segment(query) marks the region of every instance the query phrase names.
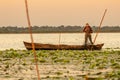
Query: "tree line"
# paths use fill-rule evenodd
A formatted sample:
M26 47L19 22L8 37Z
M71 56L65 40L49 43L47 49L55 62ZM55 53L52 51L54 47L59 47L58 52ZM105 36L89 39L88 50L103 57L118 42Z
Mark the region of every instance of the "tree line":
M35 33L78 33L82 32L82 31L84 27L82 26L66 26L63 25L59 26L32 26L32 32ZM0 33L29 33L29 28L28 27L24 27L10 26L4 26L0 27ZM100 32L120 32L120 26L102 26L100 30ZM99 29L98 28L97 26L92 26L93 31L95 32Z

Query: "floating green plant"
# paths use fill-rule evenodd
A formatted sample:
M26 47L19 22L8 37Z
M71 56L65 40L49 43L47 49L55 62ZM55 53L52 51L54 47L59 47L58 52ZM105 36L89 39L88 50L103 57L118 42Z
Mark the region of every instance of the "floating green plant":
M55 73L55 74L60 75L64 74L62 73L64 72L58 71L56 72Z
M90 75L92 74L97 75L101 75L105 76L105 79L105 80L111 79L119 79L120 73L119 68L120 70L120 60L119 55L120 57L120 51L109 50L101 51L89 51L83 50L85 51L73 50L40 50L36 51L37 56L38 64L41 65L40 67L44 65L44 66L46 66L45 70L46 69L48 68L48 72L44 72L40 74L48 76L50 76L46 79L55 80L66 80L64 79L71 80L84 80L82 76L77 77L79 76L76 75L84 75L86 74ZM0 51L0 62L1 66L0 67L0 71L7 72L12 70L15 68L16 71L13 71L14 74L20 74L18 73L24 69L35 72L35 68L31 68L30 66L34 66L34 55L32 51L22 50L17 50L12 49L8 50ZM59 69L55 72L50 69L53 68L54 66L54 69ZM100 72L98 71L97 73L97 70L106 70L106 72ZM100 78L96 78L98 79L91 79L94 80L104 80L104 79ZM76 71L76 73L70 77L71 75L72 71L73 72ZM58 75L54 77L49 77L53 74ZM112 70L107 72L107 70L108 68L112 68L110 69ZM88 72L93 72L90 74L86 73ZM22 68L19 68L19 66L22 66ZM93 71L96 70L96 72ZM53 67L48 67L51 66ZM20 59L20 63L19 61ZM68 76L69 74L70 76ZM44 80L46 80L44 79L42 78ZM16 72L17 71L19 72ZM80 74L79 73L80 71ZM62 76L64 77L61 77ZM65 77L66 76L68 77Z

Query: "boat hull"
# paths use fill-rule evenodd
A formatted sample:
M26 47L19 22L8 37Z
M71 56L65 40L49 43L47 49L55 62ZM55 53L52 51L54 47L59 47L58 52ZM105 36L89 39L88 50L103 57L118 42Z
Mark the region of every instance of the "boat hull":
M49 44L35 43L34 42L35 48L35 50L101 50L104 44L105 43L94 45L86 45L88 46L82 45L67 45L61 44L59 45ZM23 41L24 44L27 50L32 50L32 43Z

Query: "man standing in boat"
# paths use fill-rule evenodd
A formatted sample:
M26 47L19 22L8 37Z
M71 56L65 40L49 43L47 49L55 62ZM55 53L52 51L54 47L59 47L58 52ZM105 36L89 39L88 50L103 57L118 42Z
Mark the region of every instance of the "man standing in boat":
M87 22L83 30L84 33L85 31L85 47L87 44L89 38L90 43L93 44L92 40L91 33L93 33L93 31L91 27Z

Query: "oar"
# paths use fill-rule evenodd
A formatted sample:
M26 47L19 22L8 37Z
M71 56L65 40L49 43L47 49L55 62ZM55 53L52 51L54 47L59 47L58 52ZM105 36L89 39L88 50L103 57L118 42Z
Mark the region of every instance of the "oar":
M98 29L95 37L93 43L94 44L97 38L98 34L100 31L102 23L104 19L105 15L107 11L107 10L106 8L102 18Z
M37 58L35 49L34 40L32 34L31 21L30 22L29 12L27 0L25 0L26 13L28 24L30 36L32 44L32 48L33 50L34 56L36 67L37 74L38 76L38 80L40 80L40 75L37 62Z

